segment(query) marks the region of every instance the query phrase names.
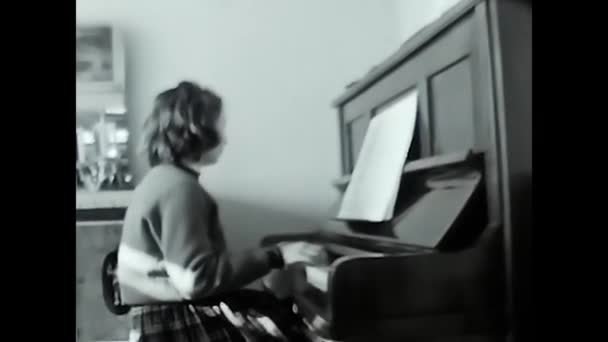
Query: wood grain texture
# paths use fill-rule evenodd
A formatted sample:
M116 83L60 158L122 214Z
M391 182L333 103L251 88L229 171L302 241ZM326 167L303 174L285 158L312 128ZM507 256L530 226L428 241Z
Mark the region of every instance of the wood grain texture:
M128 340L128 327L127 316L116 317L105 308L102 296L101 279L101 268L103 259L107 253L116 248L120 240L121 228L121 222L117 223L101 223L97 225L89 223L76 226L76 264L77 288L76 292L77 328L77 342L104 341L113 341Z

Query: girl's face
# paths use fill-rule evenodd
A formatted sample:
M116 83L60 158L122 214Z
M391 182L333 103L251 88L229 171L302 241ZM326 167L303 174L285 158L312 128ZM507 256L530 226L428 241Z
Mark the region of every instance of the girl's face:
M226 127L226 119L225 114L221 113L216 123L216 130L219 136L220 140L218 145L214 149L210 150L203 154L199 163L201 166L205 166L215 164L219 159L222 153L227 142L225 131Z

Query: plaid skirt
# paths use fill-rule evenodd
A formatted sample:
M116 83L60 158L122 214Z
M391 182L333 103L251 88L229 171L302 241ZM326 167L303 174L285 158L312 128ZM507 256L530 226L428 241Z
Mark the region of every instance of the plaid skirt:
M210 307L187 304L171 304L169 305L153 305L133 308L130 313L131 328L129 342L215 342L246 341L235 327L218 314Z
M172 304L154 305L132 308L130 315L131 326L129 342L280 342L293 341L285 336L272 320L258 313L254 310L245 310L233 311L223 302L217 305L207 306L192 304Z

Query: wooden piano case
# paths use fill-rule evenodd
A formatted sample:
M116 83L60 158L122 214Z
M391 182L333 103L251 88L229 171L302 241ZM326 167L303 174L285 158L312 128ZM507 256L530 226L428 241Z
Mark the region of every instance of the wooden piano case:
M320 320L318 333L328 338L349 341L448 340L501 341L521 337L527 322L525 314L529 304L529 271L526 266L531 225L531 2L516 0L462 1L441 18L418 33L395 53L348 88L334 103L337 109L340 130L343 177L336 181L336 187L342 191L347 185L370 121L379 108L415 87L418 91L419 101L416 132L404 171L402 185L415 178L409 176L421 170L432 169L446 160L450 167L470 167L481 175L479 186L462 202L463 208L436 238L422 245L408 241L412 235L401 235L394 232L424 231L424 223L413 224L408 215L400 215L419 200L408 201L398 198L395 219L383 224L367 224L359 222L332 222L322 225L317 233L266 237L262 244L299 239L358 248L364 252L336 256L330 267L328 290L324 293L312 289L296 294L296 302L301 304L311 320ZM295 284L298 271L277 277ZM370 256L366 251L384 253ZM399 197L408 191L401 189Z

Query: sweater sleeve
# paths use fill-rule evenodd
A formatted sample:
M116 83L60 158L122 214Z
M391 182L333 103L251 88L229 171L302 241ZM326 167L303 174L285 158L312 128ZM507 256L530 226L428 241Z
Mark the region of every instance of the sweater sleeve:
M209 237L210 219L214 205L211 200L202 195L199 189L189 184L185 184L176 188L169 193L161 205L161 224L160 245L164 258L164 266L171 281L184 298L192 300L197 299L228 290L239 288L261 277L270 271L271 267L268 252L263 249L258 249L247 251L237 258L229 256L223 247L213 246L212 242Z

